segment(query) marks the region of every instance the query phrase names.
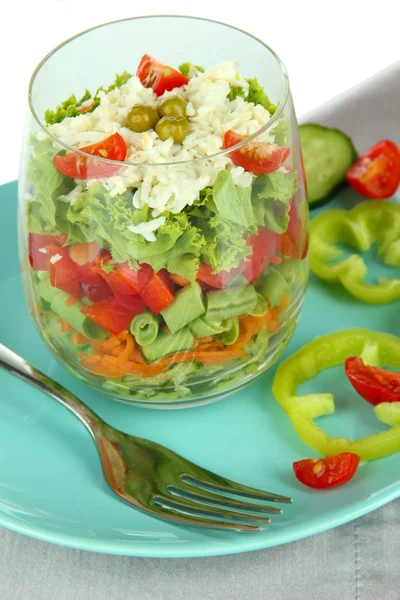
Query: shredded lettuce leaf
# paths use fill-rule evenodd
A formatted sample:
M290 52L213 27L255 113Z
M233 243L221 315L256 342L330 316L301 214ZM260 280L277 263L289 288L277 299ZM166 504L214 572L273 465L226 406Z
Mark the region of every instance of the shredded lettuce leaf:
M92 98L93 102L89 109L85 112L92 112L100 103L99 92L104 91L103 92L107 93L115 89L120 87L128 81L133 75L125 70L122 74L117 74L114 82L105 89L103 87L99 87L93 97L92 96L89 90L86 89L85 94L78 100L74 94L73 94L66 100L58 105L55 110L49 109L45 111L45 122L49 125L62 122L66 117L74 117L81 114L80 109L81 105Z
M200 66L194 64L190 62L185 62L187 63L183 63L178 67L180 72L186 77L190 79L191 78L197 75L199 71L200 72L202 73L204 72L204 68Z
M275 128L271 130L271 134L274 136L274 140L276 144L282 147L286 146L288 136L290 131L290 127L288 122L282 119L276 126Z
M252 197L252 203L254 212L258 225L266 228L278 234L284 233L288 226L289 220L290 200L299 187L297 172L285 173L277 171L268 175L261 175L257 177L253 184Z
M252 102L255 104L260 104L269 111L270 115L273 115L276 111L279 105L280 104L272 104L265 92L263 86L259 82L257 78L251 78L246 80L249 84L249 88L248 93L246 97L246 102Z
M221 219L241 225L245 229L255 233L256 230L256 223L251 200L251 185L245 188L235 185L231 173L226 171L219 172L214 184L213 193L213 197L217 211Z
M231 101L237 98L238 96L243 98L247 102L251 102L255 104L260 104L269 111L270 115L274 114L280 104L272 104L265 92L263 86L259 82L257 78L250 78L245 80L250 84L246 94L245 89L240 86L230 85L230 91L228 94L227 98Z
M227 98L231 101L235 100L238 96L244 98L245 98L246 94L244 89L240 86L236 86L231 84L230 87L230 91L228 94Z

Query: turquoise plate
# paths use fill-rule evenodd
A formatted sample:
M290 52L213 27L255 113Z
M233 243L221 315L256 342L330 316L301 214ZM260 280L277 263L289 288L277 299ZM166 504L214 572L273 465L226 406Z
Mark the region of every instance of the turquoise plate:
M292 496L295 501L263 531L255 534L225 533L174 526L139 513L113 495L104 482L94 444L86 431L73 416L48 397L5 372L0 372L0 524L21 533L51 542L86 550L123 555L158 557L185 557L227 554L255 550L289 542L335 527L377 508L400 495L400 454L361 465L353 480L342 488L319 492L304 487L296 481L291 466L293 461L316 455L296 437L290 423L270 393L275 368L244 390L215 403L191 409L161 411L127 406L94 392L71 376L51 357L31 322L23 296L17 253L16 228L17 185L10 183L0 188L0 254L2 258L0 276L0 340L50 376L74 392L111 424L125 431L156 440L205 467L246 484ZM362 305L339 288L329 286L311 277L303 314L286 354L292 353L316 335L348 327L367 327L400 335L399 302L384 306ZM341 368L324 372L307 390L329 390L335 393L337 414L319 421L331 432L357 438L385 428L375 418L371 407L354 393ZM347 206L356 199L345 192ZM383 267L376 267L376 273L383 273Z

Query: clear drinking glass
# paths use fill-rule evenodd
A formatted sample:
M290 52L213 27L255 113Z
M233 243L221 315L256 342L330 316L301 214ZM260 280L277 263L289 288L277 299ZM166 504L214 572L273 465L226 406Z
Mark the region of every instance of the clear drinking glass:
M42 60L32 76L19 188L20 252L26 298L37 329L56 359L79 379L118 400L154 407L193 405L217 399L248 384L276 362L293 333L303 302L307 279L308 212L297 125L285 68L270 47L247 33L221 23L189 17L155 16L112 22L84 32L63 43ZM144 52L175 69L185 61L189 83L159 96L124 70L134 74ZM165 81L182 86L182 79L172 71L142 62L141 78L160 95Z

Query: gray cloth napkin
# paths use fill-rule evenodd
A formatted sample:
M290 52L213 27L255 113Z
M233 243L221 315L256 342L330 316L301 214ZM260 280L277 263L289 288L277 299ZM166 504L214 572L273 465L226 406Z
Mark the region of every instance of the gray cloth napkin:
M189 559L156 559L124 557L98 554L69 549L28 538L0 527L0 600L269 600L396 600L400 600L400 573L398 552L400 541L400 499L358 520L327 532L293 543L260 551L227 556Z

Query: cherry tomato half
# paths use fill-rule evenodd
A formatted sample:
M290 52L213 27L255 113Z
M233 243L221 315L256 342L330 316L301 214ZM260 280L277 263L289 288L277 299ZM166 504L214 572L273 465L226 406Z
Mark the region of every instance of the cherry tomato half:
M88 158L77 152L72 152L63 156L58 155L54 156L54 164L60 172L69 177L76 179L96 179L111 176L119 170L120 165L111 163ZM80 149L82 152L113 161L124 161L127 153L127 147L125 142L121 135L117 132L107 138L97 143Z
M180 87L188 83L188 78L178 71L158 61L149 55L145 54L142 58L137 69L137 74L144 87L151 87L158 97L166 91L170 91L175 88Z
M349 481L354 475L357 469L360 459L358 455L348 452L344 452L337 455L327 457L319 459L305 459L293 463L294 474L299 481L308 487L321 489L335 487L343 484Z
M267 174L276 171L287 159L290 152L290 148L282 148L275 144L266 143L255 141L251 141L237 150L232 151L228 155L236 166L240 166L247 171L257 174ZM247 138L229 129L224 136L224 148L226 149L236 145Z
M400 183L400 151L396 144L389 140L382 140L373 146L358 158L354 163L347 171L346 176L347 182L359 193L369 198L376 199L382 199L392 196L396 191Z
M365 365L361 357L349 357L345 363L345 372L351 384L361 397L373 405L379 404L383 402L400 402L400 373L395 373L376 367Z

